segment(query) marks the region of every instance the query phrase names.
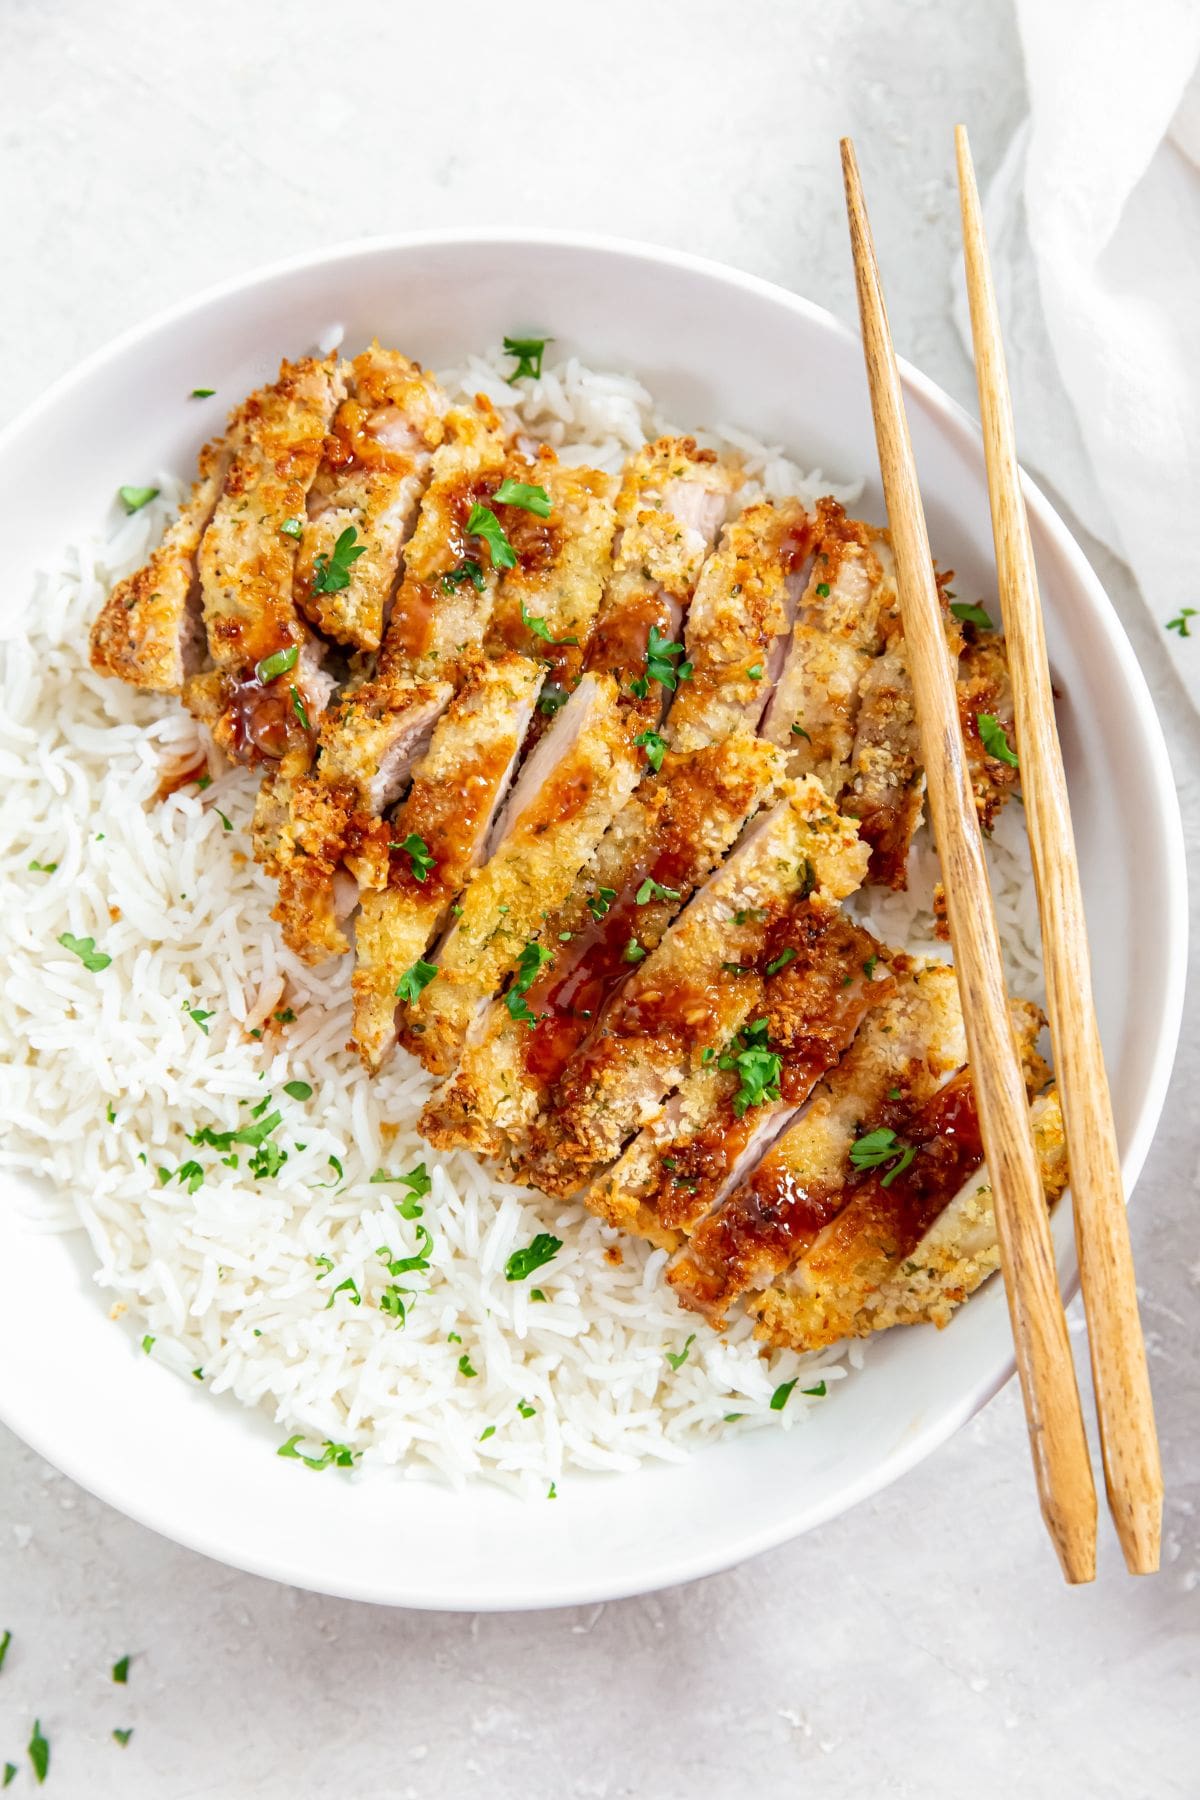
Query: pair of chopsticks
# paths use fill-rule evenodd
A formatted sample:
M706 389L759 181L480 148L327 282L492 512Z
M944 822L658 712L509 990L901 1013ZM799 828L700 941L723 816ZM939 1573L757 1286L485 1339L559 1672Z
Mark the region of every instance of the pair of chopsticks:
M1019 1058L1008 1009L998 932L960 728L955 681L947 647L897 365L853 145L845 139L841 151L865 355L932 821L941 865L975 1090L992 1188L1004 1281L1043 1517L1068 1582L1086 1582L1095 1576L1096 1495ZM976 181L965 128L955 133L965 256L996 560L1046 969L1047 1007L1069 1155L1075 1228L1109 1507L1128 1568L1141 1575L1159 1567L1162 1479L1111 1105L1093 999L1084 912L1029 528L1021 490L1006 368Z

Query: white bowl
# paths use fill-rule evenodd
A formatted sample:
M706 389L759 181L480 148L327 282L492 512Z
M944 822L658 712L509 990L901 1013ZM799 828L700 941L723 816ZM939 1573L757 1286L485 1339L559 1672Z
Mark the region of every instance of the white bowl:
M556 1505L524 1505L483 1485L458 1494L420 1483L302 1479L272 1454L276 1435L264 1418L208 1398L134 1352L92 1282L86 1243L30 1234L0 1205L0 1417L42 1454L112 1505L184 1544L251 1571L344 1596L430 1608L521 1608L609 1599L711 1573L826 1521L894 1479L947 1439L1012 1373L1008 1324L1000 1284L989 1283L940 1335L930 1327L895 1331L872 1345L866 1368L802 1429L754 1434L704 1452L685 1465L572 1481ZM738 424L840 480L876 468L875 447L859 343L824 311L762 281L676 253L590 238L492 232L436 234L332 250L231 284L126 335L57 385L0 439L0 489L7 499L5 604L19 615L36 567L101 520L128 472L189 466L208 418L183 398L201 380L225 396L246 391L339 320L354 346L377 334L436 367L509 331L543 329L593 363L636 371L682 425ZM1186 926L1182 832L1168 761L1144 680L1111 606L1071 536L1033 484L1027 484L1089 913L1098 999L1127 1183L1135 1181L1159 1116L1180 1024ZM908 407L934 545L967 596L994 590L980 434L964 413L925 378L906 370ZM1060 1276L1069 1289L1077 1278L1066 1206L1054 1219ZM863 509L883 518L879 484L872 473Z

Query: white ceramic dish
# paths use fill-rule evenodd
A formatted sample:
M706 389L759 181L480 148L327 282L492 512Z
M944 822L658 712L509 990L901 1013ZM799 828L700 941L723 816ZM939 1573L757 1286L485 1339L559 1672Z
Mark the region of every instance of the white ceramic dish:
M872 1346L868 1364L805 1429L743 1437L683 1464L620 1477L575 1478L557 1504L523 1505L484 1486L456 1495L426 1484L307 1477L272 1454L276 1437L267 1420L206 1397L134 1352L130 1333L112 1327L83 1240L60 1241L24 1231L0 1196L0 1417L52 1462L125 1513L224 1562L313 1589L380 1602L432 1608L521 1608L600 1600L664 1586L723 1568L832 1518L929 1455L996 1391L1012 1372L1004 1295L993 1281L939 1335L931 1328L895 1332ZM5 540L7 618L18 618L39 561L94 527L129 472L189 466L206 423L184 397L201 380L225 397L246 392L338 320L355 347L376 333L436 367L508 331L544 329L596 365L633 369L683 425L732 423L788 445L802 462L843 480L877 462L859 344L825 312L767 283L678 254L599 239L494 232L427 235L332 250L231 284L126 335L57 385L0 439L0 487L9 501ZM1089 912L1099 1002L1127 1183L1138 1175L1159 1116L1179 1029L1186 914L1182 833L1166 751L1143 679L1111 607L1085 559L1045 499L1027 483ZM990 534L979 433L959 408L921 376L906 370L909 412L935 549L967 596L992 591ZM1054 1221L1061 1278L1076 1281L1068 1209ZM863 503L868 516L884 516L874 478Z

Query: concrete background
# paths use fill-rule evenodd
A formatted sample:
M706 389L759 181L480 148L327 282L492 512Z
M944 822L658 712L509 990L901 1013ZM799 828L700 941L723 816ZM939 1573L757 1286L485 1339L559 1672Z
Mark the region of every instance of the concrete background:
M0 1627L15 1634L0 1680L0 1759L20 1764L14 1797L33 1788L24 1748L35 1713L53 1744L50 1780L57 1795L169 1800L232 1796L595 1796L666 1800L782 1792L840 1799L1088 1795L1089 1800L1195 1800L1200 1791L1197 1289L1197 1091L1200 1043L1190 1020L1170 1099L1132 1214L1169 1488L1165 1567L1157 1581L1125 1579L1110 1532L1102 1532L1103 1577L1090 1591L1065 1591L1035 1513L1019 1397L1009 1388L947 1449L874 1502L789 1548L689 1588L601 1608L513 1617L429 1616L333 1602L232 1573L166 1543L93 1501L0 1431ZM974 410L973 377L949 321L947 274L958 252L950 126L966 118L985 180L1025 107L1019 44L1004 0L611 1L512 11L464 0L433 6L214 1L191 10L146 0L3 0L0 192L8 257L0 304L5 417L117 330L209 283L285 253L370 232L472 222L575 225L655 239L727 260L787 284L850 319L854 306L835 148L842 131L857 138L900 349ZM1197 729L1124 569L1084 538L1138 648L1168 732L1192 844L1198 842ZM128 1687L112 1685L109 1665L134 1653Z

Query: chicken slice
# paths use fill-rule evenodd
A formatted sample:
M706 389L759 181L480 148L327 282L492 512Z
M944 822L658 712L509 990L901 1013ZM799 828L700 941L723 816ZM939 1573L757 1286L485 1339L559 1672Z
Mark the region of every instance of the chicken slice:
M783 661L786 641L804 583L803 572L812 546L809 516L797 500L776 504L757 502L724 527L718 550L705 562L687 614L685 652L692 674L679 688L670 712L668 736L674 748L685 751L718 741L742 721L757 728Z
M1015 751L1012 690L1003 639L976 639L967 645L960 660L957 685L960 717L977 810L983 831L990 832L1001 809L1019 782L1019 769L986 751L980 737L979 717L990 714L1001 728L1008 744Z
M756 809L770 799L778 778L779 755L743 728L724 742L686 755L666 755L659 781L648 777L628 801L561 906L544 921L539 941L545 959L524 993L525 1006L516 1018L503 1000L494 1000L478 1033L466 1044L457 1071L427 1105L420 1128L438 1146L467 1145L481 1152L500 1153L507 1140L518 1146L575 1050L588 1037L609 998L632 972L631 944L644 955L656 947L674 916L713 870Z
M637 781L639 760L613 678L587 674L522 767L502 819L500 840L487 845L488 860L462 895L462 911L435 953L438 974L415 1000L401 1006L401 1041L435 1072L445 1074L456 1064L471 1026L531 940L536 939L546 914L559 905Z
M235 760L249 762L281 757L291 744L302 741L323 710L333 683L320 670L323 648L308 630L292 599L297 534L302 528L307 494L319 464L326 432L345 385L333 361L306 358L295 364L283 363L277 382L250 395L232 417L230 434L236 444L213 515L199 546L198 567L208 645L217 672L193 678L184 689L187 704L210 724L219 746Z
M90 661L97 672L117 677L140 689L178 695L203 656L204 640L199 608L196 560L201 538L213 513L233 451L232 441L225 439L206 444L199 454L197 478L179 513L145 565L115 585L91 628Z
M511 503L495 506L517 559L500 584L486 645L491 653L513 650L540 660L549 670L534 722L538 737L577 685L611 567L615 522L614 477L598 469L561 463L547 447L534 459L512 456L505 468L509 480L543 489L552 508L547 519Z
M630 702L644 712L648 725L657 722L681 677L682 648L663 653L648 667L649 644L677 647L679 628L740 477L711 451L698 449L693 439L665 437L642 447L626 464L616 504L617 535L614 546L612 571L585 664L589 670L613 674Z
M756 959L760 985L745 1026L719 1056L689 1076L660 1114L641 1130L613 1167L602 1174L586 1197L589 1207L609 1223L675 1250L690 1229L747 1177L769 1147L796 1115L819 1079L839 1061L868 1011L890 997L895 988L881 944L833 904L815 894L793 904L773 926Z
M836 500L818 500L812 524L812 565L792 637L763 726L765 737L789 750L789 774L817 776L836 799L845 786L855 742L860 684L899 614L893 561L887 533L850 518Z
M812 1241L799 1262L752 1305L759 1321L755 1334L772 1343L808 1350L872 1330L873 1299L888 1280L902 1271L932 1227L951 1207L968 1203L962 1191L985 1187L982 1141L969 1068L963 1068L935 1093L916 1105L902 1100L902 1111L881 1110L862 1122L865 1131L883 1117L896 1119L896 1137L915 1152L909 1161L863 1170L846 1204ZM1036 1008L1017 1002L1013 1009L1030 1086L1043 1086L1048 1072L1032 1047L1042 1021Z
M480 860L492 822L513 774L543 677L541 665L510 652L477 663L439 721L404 802L386 826L388 863L385 887L364 889L356 933L356 962L353 979L354 1044L368 1069L376 1071L394 1046L398 981L421 958Z
M442 440L446 398L431 377L399 352L382 349L376 341L344 369L348 392L336 411L307 500L307 518L295 566L295 603L323 633L341 642L371 652L379 646L403 544L411 530L434 452ZM353 532L352 546L358 553L348 565L337 557L336 545L346 531Z
M648 1121L691 1070L703 1065L705 1050L719 1052L745 1022L760 990L755 965L773 921L795 897L818 890L831 899L841 899L860 884L868 855L852 824L841 818L819 783L808 778L750 827L718 873L708 881L666 933L657 949L637 966L582 1051L569 1063L551 1104L532 1133L529 1166L538 1185L555 1194L573 1193L619 1153L626 1140Z
M944 1328L955 1309L999 1267L1000 1259L993 1205L993 1192L985 1163L968 1176L959 1191L885 1281L863 1294L848 1333L860 1336L895 1325L930 1322ZM1065 1135L1058 1092L1052 1085L1035 1099L1029 1113L1046 1202L1051 1205L1064 1191L1068 1178Z
M966 1046L956 978L951 967L934 962L909 965L898 954L891 965L898 984L892 997L867 1016L845 1056L818 1089L806 1111L777 1140L750 1178L698 1225L668 1276L682 1304L721 1326L731 1301L750 1288L764 1287L798 1261L822 1229L849 1200L860 1177L850 1157L853 1144L872 1130L904 1123L965 1064Z
M400 689L382 706L377 693L367 687L348 692L322 720L314 769L293 779L285 765L275 780L264 782L256 805L254 833L257 856L279 880L280 898L271 915L282 924L285 943L307 963L317 963L350 948L341 924L359 897L355 882L337 882L344 865L359 885L380 884L387 878L389 829L382 815L398 799L454 691L448 682L422 682Z

